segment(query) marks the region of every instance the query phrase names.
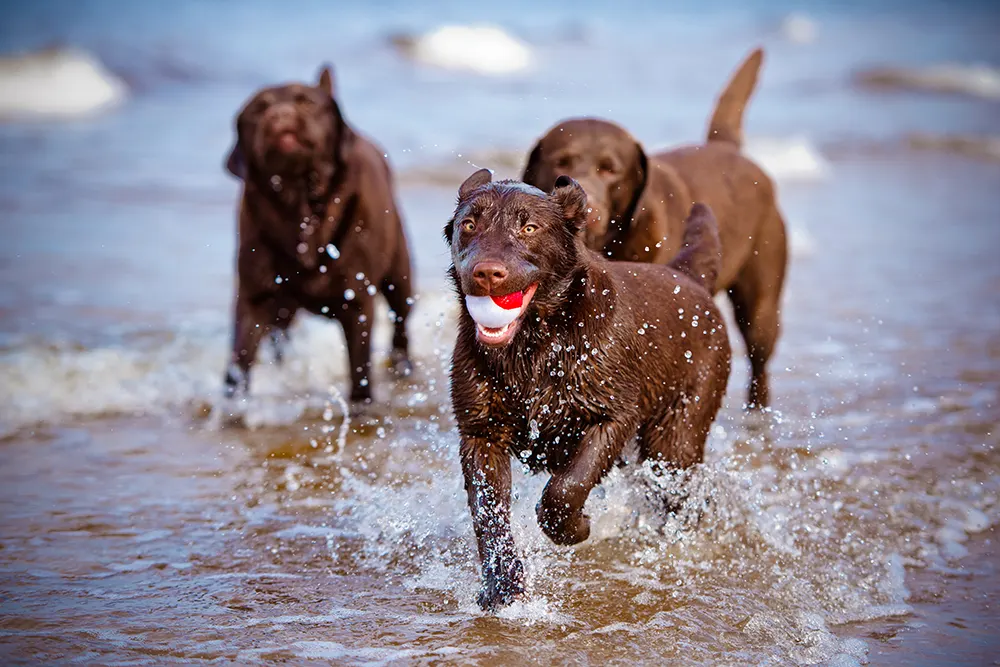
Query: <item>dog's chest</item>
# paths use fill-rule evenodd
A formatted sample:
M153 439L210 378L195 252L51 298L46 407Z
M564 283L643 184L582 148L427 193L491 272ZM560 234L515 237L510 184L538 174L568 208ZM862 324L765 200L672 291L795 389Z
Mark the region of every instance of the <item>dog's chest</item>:
M549 469L560 465L571 456L584 432L591 426L603 420L615 399L613 390L604 377L608 373L599 350L588 343L566 345L554 343L542 354L537 354L530 364L530 381L510 382L510 388L513 412L524 416L524 431L522 440L512 446L512 454L534 469Z

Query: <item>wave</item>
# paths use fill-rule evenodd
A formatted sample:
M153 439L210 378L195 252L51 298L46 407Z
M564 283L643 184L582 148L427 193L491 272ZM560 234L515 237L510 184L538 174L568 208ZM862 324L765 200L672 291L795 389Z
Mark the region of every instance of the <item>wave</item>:
M962 95L992 100L1000 100L1000 68L981 64L966 65L949 63L931 66L925 68L879 67L864 70L855 74L855 82L866 88L897 90L913 90L934 93Z
M818 33L818 25L816 21L807 15L799 13L793 13L784 17L781 21L779 27L779 31L780 35L790 42L801 45L810 44L816 41Z
M773 178L778 181L822 181L829 175L830 164L819 150L811 141L804 137L750 137L745 140L743 152L757 163Z
M421 64L442 69L472 72L483 75L506 75L526 70L533 64L532 50L523 42L497 27L489 25L446 25L424 34L415 36L403 35L392 38L392 42L403 54Z
M84 347L77 344L28 342L6 346L0 353L0 437L8 436L25 427L42 423L62 423L68 419L95 418L117 415L187 414L238 421L249 427L286 424L324 411L330 398L346 388L348 377L342 330L338 323L315 317L298 317L291 330L284 361L279 365L273 359L272 348L264 343L253 371L251 397L234 402L222 399L222 377L228 354L229 336L228 321L173 331L144 332L110 345ZM411 338L416 367L432 372L446 362L451 349L451 320L455 299L445 290L420 296L411 321ZM375 364L386 358L392 341L386 304L379 302L374 335ZM388 379L376 371L376 395L389 395ZM417 393L398 398L417 405L428 398Z
M124 82L105 68L97 58L87 52L75 49L53 48L29 54L0 58L0 117L28 118L37 117L76 117L93 115L113 109L123 103L128 98L128 88Z
M956 154L1000 163L1000 136L942 135L923 133L914 133L906 136L906 142L909 147L918 150L928 150Z

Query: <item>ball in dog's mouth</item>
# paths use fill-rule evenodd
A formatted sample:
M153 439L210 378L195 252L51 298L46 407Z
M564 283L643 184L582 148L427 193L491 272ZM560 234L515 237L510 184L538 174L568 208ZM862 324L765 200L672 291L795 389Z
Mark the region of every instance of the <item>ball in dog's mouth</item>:
M487 345L496 346L505 345L511 341L516 333L525 312L537 287L537 283L528 286L525 290L503 295L479 296L465 295L466 308L476 324L477 340Z

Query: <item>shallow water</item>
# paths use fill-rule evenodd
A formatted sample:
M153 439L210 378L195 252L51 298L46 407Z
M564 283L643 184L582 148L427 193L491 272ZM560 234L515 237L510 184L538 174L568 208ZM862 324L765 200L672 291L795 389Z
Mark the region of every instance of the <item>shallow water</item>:
M663 13L638 5L567 22L554 9L504 22L543 55L541 71L503 83L411 69L378 41L392 32L436 25L420 12L381 15L345 9L355 28L343 44L289 41L301 19L274 10L237 21L244 34L261 36L266 22L280 35L268 60L220 26L230 16L223 4L200 14L186 4L159 26L140 9L103 23L66 14L52 29L26 9L4 38L11 47L50 31L97 53L134 83L134 99L112 115L73 124L17 124L0 127L0 220L6 242L0 249L0 652L5 662L116 664L300 662L364 664L859 664L988 664L996 658L996 569L994 526L1000 518L1000 262L1000 164L905 148L907 131L1000 133L995 103L977 99L876 94L851 88L849 72L861 64L997 61L996 45L984 39L993 13L966 7L943 18L936 6L918 5L903 22L860 9L817 8L818 42L794 47L772 33L785 8ZM475 608L478 571L447 394L454 305L442 277L447 255L438 235L469 161L512 173L531 139L559 117L601 100L569 74L552 84L560 54L595 70L589 86L616 86L615 115L651 146L699 136L713 95L743 51L763 39L772 53L747 123L779 167L785 145L825 154L824 170L787 168L778 184L794 238L781 344L773 365L775 414L749 419L741 407L748 371L739 359L703 466L687 481L693 504L711 500L699 523L660 516L644 494L657 479L644 470L617 471L591 497L592 538L576 548L555 548L535 525L533 508L546 479L516 474L515 534L526 557L529 598L492 618ZM413 325L419 375L405 386L381 381L376 419L345 424L338 391L345 385L339 328L313 319L297 323L285 365L260 364L251 401L231 406L218 399L228 331L235 187L219 170L234 104L259 80L312 70L320 57L337 60L349 115L387 145L403 184L400 195L418 261L421 291ZM727 44L691 71L657 66L648 55L661 48L677 63L692 43L721 35ZM201 61L178 47L196 40L185 33L222 35ZM628 22L644 25L630 44L613 50ZM128 20L154 47L121 36ZM329 9L308 5L311 21L333 20ZM395 108L442 107L446 112L402 115ZM677 92L668 104L648 81ZM657 29L677 38L665 46L656 41ZM388 343L384 325L376 333L382 355ZM394 84L389 92L370 81L380 76Z

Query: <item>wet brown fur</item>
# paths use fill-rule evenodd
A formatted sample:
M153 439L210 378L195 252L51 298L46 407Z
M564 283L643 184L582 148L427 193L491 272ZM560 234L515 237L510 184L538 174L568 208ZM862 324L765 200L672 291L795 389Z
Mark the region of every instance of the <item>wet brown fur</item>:
M590 521L583 511L587 497L621 455L625 444L637 435L641 457L681 468L701 462L707 433L724 397L730 366L730 351L724 322L711 297L720 262L720 245L711 209L698 203L690 209L681 256L671 265L611 262L585 247L580 231L586 222L586 197L581 187L569 178L560 178L550 195L515 181L491 183L489 171L480 170L462 185L456 212L444 231L452 253L451 276L462 304L465 295L508 294L538 283L513 339L501 348L478 341L475 324L463 304L451 371L453 405L461 437L461 460L483 568L479 605L489 610L510 602L523 592L523 570L510 532L511 456L552 475L537 506L538 524L556 544L575 544L588 538ZM502 265L506 274L502 282L487 286L473 274L483 262Z
M615 260L669 263L680 249L685 219L693 202L706 202L718 220L723 256L716 287L727 291L751 361L751 380L747 405L760 408L769 405L767 362L773 353L779 333L779 307L787 260L786 228L777 206L774 184L761 168L741 153L743 112L756 84L764 53L758 48L750 54L730 80L717 103L704 144L681 147L648 157L640 144L622 128L607 121L587 118L564 121L549 130L531 151L522 179L544 190L551 189L558 175L569 175L585 188L591 206L585 237L589 246Z

